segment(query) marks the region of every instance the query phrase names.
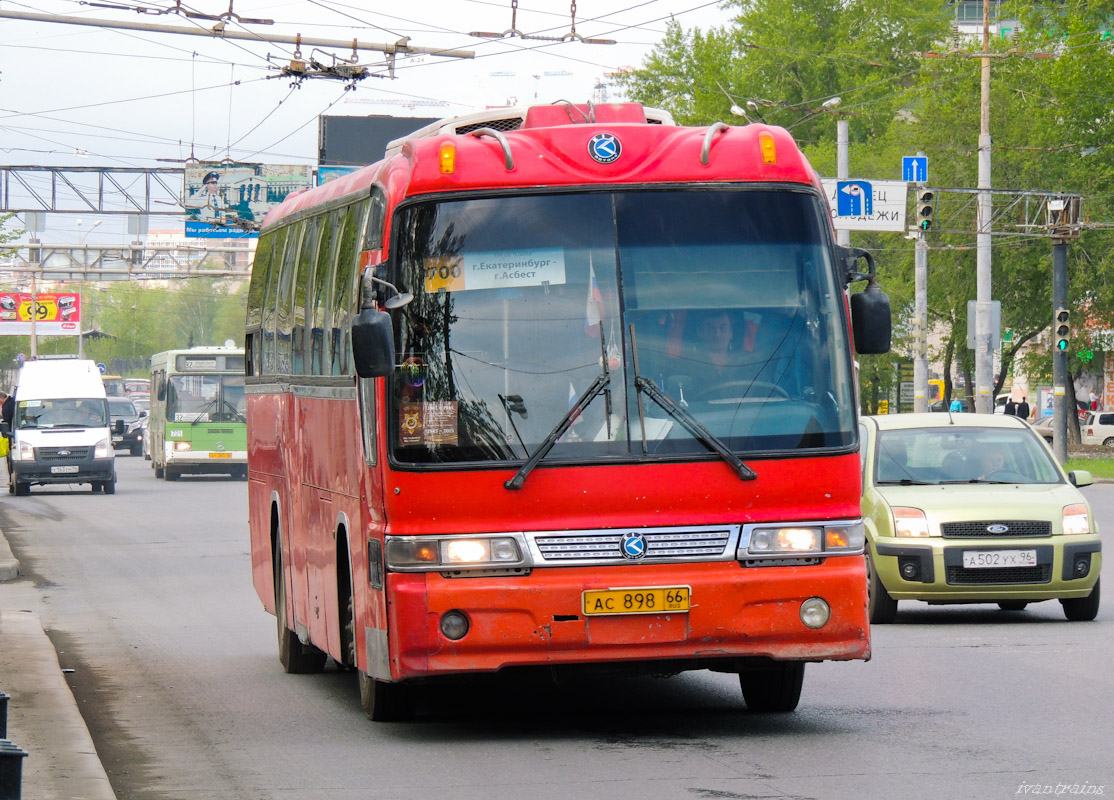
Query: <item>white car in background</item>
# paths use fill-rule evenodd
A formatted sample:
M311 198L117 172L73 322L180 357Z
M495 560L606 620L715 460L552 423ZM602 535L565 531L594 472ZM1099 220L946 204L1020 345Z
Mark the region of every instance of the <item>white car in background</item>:
M1114 412L1096 411L1089 411L1080 424L1081 440L1084 445L1100 445L1114 449Z

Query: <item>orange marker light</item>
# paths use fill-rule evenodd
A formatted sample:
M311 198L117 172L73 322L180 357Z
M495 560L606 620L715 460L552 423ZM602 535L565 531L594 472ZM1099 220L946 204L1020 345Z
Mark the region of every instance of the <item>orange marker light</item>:
M440 170L441 174L455 174L455 145L450 142L445 142L440 145L439 158Z
M772 134L767 131L764 131L758 134L758 139L761 154L764 164L777 164L776 145Z

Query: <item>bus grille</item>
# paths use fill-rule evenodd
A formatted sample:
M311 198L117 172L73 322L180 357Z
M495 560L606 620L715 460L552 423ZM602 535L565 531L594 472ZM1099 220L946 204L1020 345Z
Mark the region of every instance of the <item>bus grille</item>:
M68 462L86 460L90 457L91 448L87 446L83 447L41 447L36 449L37 458L42 461L63 461Z
M1034 537L1046 537L1052 535L1051 522L1038 520L1028 521L1018 521L1003 520L999 521L979 521L948 523L941 524L941 533L944 538L981 538L998 536L1015 538ZM989 526L1000 525L1007 527L1008 531L1000 532L991 532L987 530Z
M626 531L602 531L559 535L536 535L535 542L544 561L611 561L622 559L621 540ZM643 561L684 557L722 556L732 533L729 528L696 531L674 530L640 531L646 539L647 549Z

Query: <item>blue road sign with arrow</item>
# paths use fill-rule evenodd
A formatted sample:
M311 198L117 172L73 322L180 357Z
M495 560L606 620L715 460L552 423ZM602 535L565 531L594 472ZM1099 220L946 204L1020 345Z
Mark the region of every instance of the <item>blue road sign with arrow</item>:
M902 168L903 180L910 182L923 182L927 181L927 156L908 156L902 158Z
M836 212L838 216L869 216L873 214L873 191L870 182L857 180L858 181L841 181L837 183L836 201L837 207Z

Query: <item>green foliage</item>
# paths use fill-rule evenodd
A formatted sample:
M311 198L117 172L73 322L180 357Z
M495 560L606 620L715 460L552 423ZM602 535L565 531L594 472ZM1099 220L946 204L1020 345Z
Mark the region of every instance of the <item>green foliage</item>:
M146 364L151 355L164 350L195 345L219 345L230 339L239 345L243 339L246 282L197 278L173 283L168 287L153 286L141 280L65 287L82 295L83 330L97 332L85 338L85 357L107 364L114 362L136 365L128 373L134 376L147 376ZM76 353L79 346L75 336L39 337L37 349L42 354ZM10 365L19 353L30 354L29 337L1 337L0 342L0 364Z
M631 99L670 110L682 124L701 125L717 120L744 121L730 112L732 103L745 109L751 99L764 121L790 128L821 175L836 175L835 114L849 119L851 176L879 180L898 180L901 156L923 151L929 158L929 185L973 189L978 183L982 37L956 36L951 29L952 6L939 0L729 0L727 6L739 11L732 24L703 32L673 24L645 63L625 76L624 85ZM1001 19L1021 21L1014 31L991 37L991 88L989 100L993 187L1083 195L1083 219L1098 223L1114 219L1114 118L1114 0L1074 0L1045 4L1017 1L1002 4ZM1002 303L1002 325L1015 333L1003 350L999 386L1012 369L1025 371L1036 382L1051 374L1051 351L1030 348L1016 367L1011 360L1051 322L1051 241L1037 200L1000 195L993 197L992 296ZM950 348L952 375L973 372L973 357L966 347L966 303L976 297L976 204L973 192L938 191L936 226L927 236L929 325L946 331L940 355ZM1068 366L1073 374L1101 363L1101 346L1086 331L1114 329L1114 237L1102 226L1094 226L1069 247L1069 304L1078 311L1072 353L1086 347L1097 352L1091 365L1073 355ZM905 321L911 317L913 294L913 247L900 233L854 233L852 243L874 251L882 284L893 301L896 355L905 355ZM889 389L895 356L860 358L864 403ZM821 110L821 103L834 96L842 97L837 109Z

